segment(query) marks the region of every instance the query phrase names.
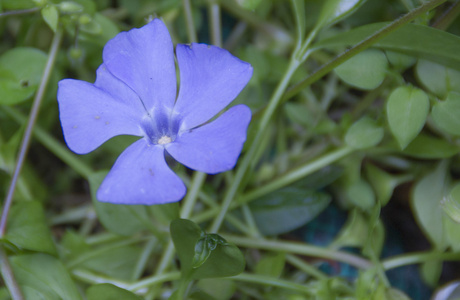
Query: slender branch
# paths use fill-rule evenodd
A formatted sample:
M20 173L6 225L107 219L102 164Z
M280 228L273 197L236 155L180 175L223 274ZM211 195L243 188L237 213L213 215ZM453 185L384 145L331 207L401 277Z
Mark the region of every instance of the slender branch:
M190 0L183 0L183 5L186 23L187 31L188 38L190 43L196 43L198 40L196 31L193 19L192 9L191 7Z
M183 205L181 213L181 218L182 218L186 219L190 217L198 197L201 187L203 184L206 178L206 174L201 172L196 171L193 176L192 185L189 191L188 192L186 197L182 203L183 203Z
M10 264L7 255L4 250L3 246L0 246L0 268L1 274L6 286L8 289L13 300L23 300L25 299L19 286L14 277L14 275Z
M231 280L255 283L272 287L282 288L298 292L309 295L313 294L313 290L309 287L305 285L296 283L290 281L264 275L260 275L245 273L243 273L236 276L231 277L227 278Z
M20 15L32 13L36 12L40 10L40 8L36 7L34 8L27 9L21 10L17 10L9 11L1 13L0 14L0 18L9 16Z
M435 260L444 261L460 261L460 253L451 253L453 252L442 253L435 251L431 251L429 252L419 252L399 255L391 257L386 259L382 261L383 268L387 271L391 269L413 264L417 264Z
M221 23L221 19L220 8L219 4L214 1L216 0L210 0L210 3L208 8L209 16L209 22L211 25L211 43L219 47L222 47Z
M280 251L293 254L297 254L339 261L361 269L367 269L373 266L371 262L359 256L341 251L338 251L316 246L308 245L304 243L279 241L264 239L257 239L225 234L224 236L226 240L235 244L238 246L243 247L268 250L273 251Z
M433 0L422 5L379 30L350 49L341 54L330 62L318 69L308 77L288 89L283 100L284 101L294 96L306 87L316 82L335 68L350 58L368 48L378 41L404 25L408 23L420 15L438 6L448 0Z
M3 237L6 231L6 227L9 211L12 204L15 188L26 157L32 134L32 131L38 115L41 103L49 81L50 77L58 52L59 47L62 37L62 30L59 26L57 30L52 42L48 58L38 90L35 96L28 123L21 144L15 168L4 204L0 222L0 238Z
M64 162L80 175L85 178L88 179L90 175L94 173L91 167L85 163L77 156L73 153L65 146L45 130L38 125L34 125L33 132L35 138L52 153ZM2 111L21 125L27 123L27 118L21 113L16 109L10 106L1 106Z
M442 30L445 30L449 28L452 23L453 23L460 13L460 0L458 0L450 6L443 15L436 20L432 25L432 27Z

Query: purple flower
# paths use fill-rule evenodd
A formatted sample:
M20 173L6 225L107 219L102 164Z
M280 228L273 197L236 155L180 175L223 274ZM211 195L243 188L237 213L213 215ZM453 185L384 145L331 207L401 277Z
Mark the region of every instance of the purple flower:
M65 79L59 82L58 97L61 122L66 142L70 149L79 154L89 153L111 138L118 135L132 135L142 137L126 149L119 157L98 190L97 197L99 201L120 204L160 204L178 201L186 194L186 188L182 181L165 163L165 150L178 161L190 168L211 174L222 172L233 168L242 149L251 115L250 109L244 105L236 105L212 121L208 122L237 96L252 76L252 66L220 48L203 44L177 45L176 56L180 72L180 89L176 100L176 77L173 45L166 27L158 18L143 27L120 33L106 44L103 50L103 64L97 69L97 78L94 84L74 79Z

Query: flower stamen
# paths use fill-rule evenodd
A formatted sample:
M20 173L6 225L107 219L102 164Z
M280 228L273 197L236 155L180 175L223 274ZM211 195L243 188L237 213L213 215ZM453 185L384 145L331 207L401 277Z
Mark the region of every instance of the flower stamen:
M163 145L171 143L172 141L171 137L167 136L168 135L164 135L158 140L158 144Z

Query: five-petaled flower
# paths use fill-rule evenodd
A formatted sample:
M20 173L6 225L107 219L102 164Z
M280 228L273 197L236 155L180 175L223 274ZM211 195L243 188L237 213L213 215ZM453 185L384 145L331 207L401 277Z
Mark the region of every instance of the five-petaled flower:
M246 132L251 116L250 109L244 105L235 105L214 120L209 121L235 99L253 75L251 65L236 58L224 49L203 44L177 45L176 56L179 68L180 87L176 101L176 77L173 45L166 27L158 18L143 27L120 33L106 44L103 50L103 62L97 71L95 84L73 79L65 79L59 82L58 99L61 122L66 142L70 149L79 154L89 153L111 138L118 135L131 135L143 137L126 149L119 157L99 188L96 196L99 201L121 204L158 204L178 201L185 195L186 189L182 181L166 164L165 151L178 161L191 169L213 174L229 170L234 167L246 138Z

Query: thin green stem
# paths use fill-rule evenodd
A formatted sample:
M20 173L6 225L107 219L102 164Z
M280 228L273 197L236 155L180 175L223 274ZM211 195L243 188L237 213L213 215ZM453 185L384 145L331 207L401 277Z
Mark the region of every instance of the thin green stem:
M186 197L183 202L183 206L180 214L181 218L188 219L191 215L194 207L198 198L199 193L204 182L206 178L206 174L201 172L196 171L193 176L191 188L189 190Z
M384 27L348 50L336 57L336 58L320 68L302 81L289 88L283 100L284 101L292 97L308 86L316 82L335 68L350 58L368 48L381 39L421 15L438 6L448 0L433 0L428 2L413 10ZM308 54L309 50L305 53Z
M35 125L33 131L34 137L53 154L64 162L69 166L76 172L83 177L87 179L90 175L94 173L91 167L85 163L74 154L65 146L38 125ZM10 106L1 106L2 111L3 111L21 125L27 123L27 118L21 113L16 109Z
M372 265L369 261L356 255L340 251L309 245L304 243L280 241L264 239L257 239L231 235L225 235L226 240L235 244L241 247L245 247L255 249L260 249L274 251L280 251L293 254L297 254L339 261L361 269L369 269Z
M105 276L98 274L96 274L88 270L80 268L78 268L71 271L73 277L82 281L89 284L94 284L109 283L117 286L121 288L126 289L130 286L127 282Z
M450 252L446 253L442 253L435 251L431 251L429 252L420 252L404 254L385 259L382 263L383 267L386 271L396 268L408 265L415 264L423 263L429 261L437 260L444 261L460 261L460 253L454 253Z
M8 216L12 203L16 185L25 160L30 143L32 132L34 126L39 112L40 106L46 90L54 65L58 52L63 32L60 26L56 31L52 41L50 50L41 81L34 99L29 118L21 144L14 172L9 186L7 195L5 199L0 222L0 238L5 235Z
M450 6L443 15L436 20L432 25L432 27L442 30L447 30L450 26L456 19L460 13L460 0L458 0Z
M180 272L169 272L171 273L167 273L146 278L135 283L127 287L127 289L131 291L135 291L148 287L162 283L179 279L181 275Z
M155 245L156 245L158 240L154 237L152 237L145 245L141 254L138 259L132 275L131 278L134 281L139 279L144 271L148 260L154 249Z
M272 287L276 287L294 291L299 292L310 295L312 294L312 290L308 286L281 279L276 278L263 275L259 275L246 273L243 273L236 276L230 277L227 279L238 281L246 282L255 283Z
M15 278L10 264L6 253L3 247L4 246L0 246L0 269L3 280L13 300L23 300L25 299L19 286Z
M313 266L307 263L303 260L296 256L291 254L287 254L286 257L286 261L298 269L306 273L307 274L312 276L320 280L323 280L328 279L328 276Z
M0 14L0 18L9 16L20 15L34 13L40 10L40 8L36 7L34 8L27 9L21 10L17 10L9 11L1 13Z
M183 6L185 17L188 38L191 44L192 43L196 43L198 40L196 31L193 19L192 9L191 7L190 0L183 0Z
M211 226L210 232L217 232L221 225L232 201L234 198L239 188L244 176L252 163L253 158L256 152L263 135L264 130L266 129L269 122L280 101L283 94L293 74L301 63L301 62L296 59L292 56L290 64L288 66L284 76L274 93L260 121L257 133L247 153L246 153L238 167L232 184L225 195L223 202L220 208L220 211Z
M234 209L270 193L278 189L293 183L298 180L328 165L345 157L354 151L352 148L345 147L333 151L305 164L305 165L293 170L274 180L243 195L239 196L238 201L231 203L229 209ZM210 219L219 213L221 208L219 207L213 207L191 219L194 220L192 221L199 223Z
M220 6L215 0L210 0L210 3L208 7L209 19L210 26L211 30L211 43L219 47L222 47L221 23L221 19Z

